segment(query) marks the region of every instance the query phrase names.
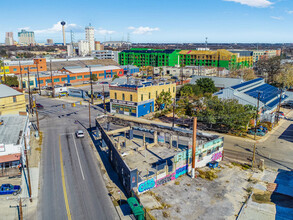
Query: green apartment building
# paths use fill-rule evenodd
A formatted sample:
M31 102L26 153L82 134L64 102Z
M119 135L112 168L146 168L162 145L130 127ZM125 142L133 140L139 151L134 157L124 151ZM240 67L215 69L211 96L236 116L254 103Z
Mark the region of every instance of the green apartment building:
M163 66L175 66L179 64L181 66L202 66L219 67L223 67L227 69L236 68L243 68L252 67L253 63L253 56L242 56L238 53L233 53L229 51L222 49L214 51L204 50L206 51L194 50L174 50L170 49L166 50L158 49L136 48L131 49L122 51L119 55L119 65L134 65L139 67L148 66L152 66L156 67Z
M166 50L162 49L158 49L138 48L133 48L129 50L123 50L123 51L119 53L119 64L122 65L134 65L138 67L148 66L152 66L156 67L161 66L173 66L178 65L178 58L180 50L176 50L170 49Z

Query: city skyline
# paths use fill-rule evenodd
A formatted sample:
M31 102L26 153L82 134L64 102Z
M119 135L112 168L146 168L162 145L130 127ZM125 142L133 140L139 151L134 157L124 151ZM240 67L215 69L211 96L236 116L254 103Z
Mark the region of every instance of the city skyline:
M85 28L90 23L95 29L95 39L99 41L112 40L126 40L129 32L131 42L175 43L192 42L203 43L208 36L208 42L239 43L288 43L292 42L291 37L293 31L288 28L293 20L293 3L288 1L256 0L210 0L206 1L202 0L196 1L187 0L180 4L174 0L157 2L153 0L146 2L139 2L132 0L122 4L117 0L98 3L92 0L88 0L81 4L75 0L58 2L54 0L50 4L43 8L34 0L30 0L30 4L24 5L20 8L16 8L13 20L8 15L9 11L4 11L3 22L5 25L0 26L0 42L5 42L5 32L13 32L15 40L18 41L17 36L17 32L23 29L35 32L36 42L43 43L49 38L54 40L54 42L62 43L62 34L60 22L62 20L66 21L66 41L70 42L70 30L74 31L74 41L85 40ZM32 11L35 13L28 13L29 16L23 16L23 11ZM52 14L49 16L44 16L45 11ZM8 3L4 1L4 7L9 7ZM22 1L16 0L16 5ZM109 10L100 10L101 8Z

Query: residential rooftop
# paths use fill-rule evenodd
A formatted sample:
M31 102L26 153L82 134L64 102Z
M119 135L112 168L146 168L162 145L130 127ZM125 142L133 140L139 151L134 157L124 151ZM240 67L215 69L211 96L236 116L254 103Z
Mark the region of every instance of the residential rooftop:
M2 84L0 84L0 98L15 96L21 95L24 93L19 92L16 90L6 85ZM1 135L1 131L0 133Z
M0 144L4 144L7 145L9 144L18 145L21 138L20 137L25 134L23 134L23 130L26 124L27 122L28 124L28 116L14 115L7 115L3 116L0 116L0 121L2 121L2 125L0 125Z

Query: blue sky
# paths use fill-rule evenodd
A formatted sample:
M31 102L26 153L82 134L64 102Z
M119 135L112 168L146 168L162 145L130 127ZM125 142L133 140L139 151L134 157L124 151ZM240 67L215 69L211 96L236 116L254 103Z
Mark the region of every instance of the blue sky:
M62 42L61 27L59 23L62 19L68 23L67 31L73 30L75 41L85 38L84 27L90 23L96 30L95 36L98 41L111 40L127 40L128 33L132 42L146 42L165 43L172 42L176 43L189 42L204 42L207 36L209 42L216 42L241 43L245 42L290 43L293 38L293 0L287 0L173 0L108 0L104 1L90 0L79 1L75 0L13 0L13 6L11 1L2 1L1 6L7 10L1 10L0 37L0 42L4 42L5 32L13 31L15 40L17 40L17 32L22 28L34 31L37 42L45 42L46 38L51 38L56 42ZM68 33L67 33L67 42L71 41Z

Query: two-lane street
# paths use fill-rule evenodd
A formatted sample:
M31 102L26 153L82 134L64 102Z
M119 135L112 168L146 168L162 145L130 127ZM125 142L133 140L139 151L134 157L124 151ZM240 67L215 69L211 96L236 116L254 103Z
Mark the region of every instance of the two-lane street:
M110 199L98 166L98 162L93 153L93 151L89 144L88 136L86 130L83 126L88 127L88 108L81 106L72 107L67 103L65 110L61 105L62 101L43 98L38 98L38 102L44 106L44 109L39 111L40 119L40 128L44 135L42 155L41 174L41 185L39 205L39 219L113 219L118 219L117 213ZM75 131L82 129L85 133L85 138L75 138ZM92 121L97 113L93 108ZM80 123L75 123L77 119Z

